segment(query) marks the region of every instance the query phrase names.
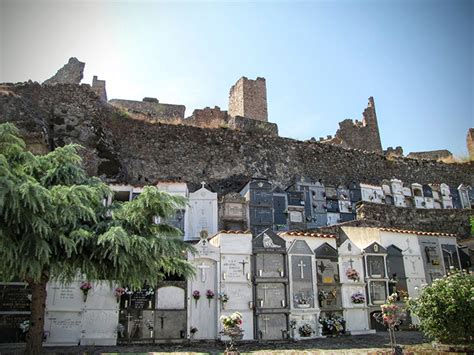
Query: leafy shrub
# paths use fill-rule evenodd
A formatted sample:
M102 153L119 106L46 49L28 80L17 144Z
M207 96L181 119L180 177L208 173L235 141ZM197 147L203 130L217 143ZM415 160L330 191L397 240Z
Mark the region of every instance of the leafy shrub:
M409 299L407 303L409 310L420 319L420 327L424 334L442 343L449 344L456 344L469 343L474 340L474 275L456 272L433 282L432 285L424 287L421 291L420 296L416 299Z

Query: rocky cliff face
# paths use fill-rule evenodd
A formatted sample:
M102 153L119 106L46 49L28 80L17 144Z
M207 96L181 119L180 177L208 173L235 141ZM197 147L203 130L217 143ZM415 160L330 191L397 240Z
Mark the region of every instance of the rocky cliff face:
M38 152L44 152L69 142L78 143L84 146L83 154L89 174L102 176L105 180L142 184L152 183L158 180L180 179L184 181L197 184L201 181L207 181L213 189L221 193L239 189L251 177L265 177L283 187L289 186L296 175L301 175L333 185L355 181L377 184L383 179L395 177L405 182L434 183L446 182L450 185L469 184L474 185L474 163L452 164L397 158L388 159L382 155L313 142L303 142L281 137L236 131L222 128L210 129L189 126L152 123L133 119L126 114L101 100L88 85L67 84L45 85L29 82L28 83L0 85L0 122L12 121L20 127L31 148Z

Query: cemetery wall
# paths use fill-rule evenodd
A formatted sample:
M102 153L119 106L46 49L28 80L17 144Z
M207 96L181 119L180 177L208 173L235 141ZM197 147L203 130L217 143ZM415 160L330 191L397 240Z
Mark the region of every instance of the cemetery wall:
M461 237L470 237L470 224L469 220L470 216L474 216L474 210L436 209L421 209L398 207L388 205L371 203L364 202L357 205L357 220L370 220L377 221L381 227L391 227L414 230L449 233L457 234Z
M86 148L80 152L84 156L86 168L90 174L101 176L110 182L123 182L135 184L153 183L158 180L180 179L187 182L197 184L205 180L214 191L221 193L240 190L251 177L266 177L273 183L284 188L292 183L297 175L335 185L355 181L377 184L383 179L397 178L407 183L446 183L455 187L461 183L473 185L474 163L450 164L401 158L388 159L382 155L315 142L295 140L276 136L223 129L210 129L181 125L171 125L135 120L101 100L87 85L60 84L49 86L29 82L17 84L5 84L0 87L0 122L14 121L26 136L28 143L45 151L69 142L79 143Z

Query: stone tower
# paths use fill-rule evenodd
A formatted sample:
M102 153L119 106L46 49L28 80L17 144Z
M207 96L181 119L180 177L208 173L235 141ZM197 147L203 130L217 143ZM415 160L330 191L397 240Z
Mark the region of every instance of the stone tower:
M246 77L241 77L236 83L236 84L231 87L229 95L229 107L228 114L233 117L240 116L253 119L267 122L268 120L267 102L266 91L266 82L265 78L256 77L256 80L247 79Z
M375 108L375 105L373 97L369 97L367 106L363 113L363 117L362 122L367 128L369 132L368 137L371 141L366 143L369 146L365 149L374 152L382 153L382 148L379 130Z
M106 84L105 80L99 80L97 76L93 76L92 86L92 90L104 101L107 101Z
M474 128L469 128L467 136L467 146L469 157L470 160L474 160Z

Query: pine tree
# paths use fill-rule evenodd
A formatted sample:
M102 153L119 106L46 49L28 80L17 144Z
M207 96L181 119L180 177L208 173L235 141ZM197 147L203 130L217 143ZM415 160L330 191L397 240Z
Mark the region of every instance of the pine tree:
M16 127L10 123L0 124L0 278L6 281L14 279L23 280L31 287L32 295L30 328L27 338L26 354L37 354L41 352L43 333L47 282L51 280L70 282L81 275L88 280L105 280L139 288L145 283L154 284L170 273L186 276L193 275L194 270L184 257L192 248L181 240L179 230L167 225L154 223L156 217L168 218L179 208L185 207L185 199L162 192L153 187L145 187L142 193L132 201L106 207L103 199L111 193L107 186L98 179L88 177L82 167L77 145L67 145L45 155L37 156L27 151Z

